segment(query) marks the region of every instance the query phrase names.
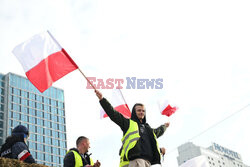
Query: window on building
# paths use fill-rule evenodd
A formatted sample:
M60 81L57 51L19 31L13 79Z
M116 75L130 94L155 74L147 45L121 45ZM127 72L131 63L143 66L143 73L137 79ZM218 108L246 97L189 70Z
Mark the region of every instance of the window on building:
M21 120L27 122L28 122L28 116L23 114L21 116Z
M0 88L0 95L4 95L4 89Z
M21 112L24 114L28 114L28 108L26 107L21 106Z
M1 103L4 103L4 98L5 97L1 96Z
M4 111L4 105L2 104L0 104L0 111Z
M0 119L3 119L4 115L4 114L0 112Z

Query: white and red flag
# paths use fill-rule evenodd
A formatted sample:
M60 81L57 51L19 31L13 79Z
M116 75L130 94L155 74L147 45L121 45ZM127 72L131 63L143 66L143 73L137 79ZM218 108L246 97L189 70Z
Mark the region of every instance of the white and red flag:
M65 50L64 50L50 33L51 32L47 31L36 35L24 42L15 47L12 52L17 58L23 67L24 70L27 77L34 86L41 92L43 92L50 87L53 83L69 73L79 68L78 67Z
M179 166L182 167L210 167L206 158L204 155L202 155L191 159L187 161L181 165Z
M166 100L162 102L158 102L160 111L162 115L165 115L169 117L174 113L175 113L178 108L179 107L174 106L168 103L170 102L167 100Z
M129 118L131 117L131 113L127 104L125 101L120 89L113 89L112 96L112 101L110 102L116 111L120 112L125 118ZM108 116L102 108L101 110L100 117L103 118L109 117Z

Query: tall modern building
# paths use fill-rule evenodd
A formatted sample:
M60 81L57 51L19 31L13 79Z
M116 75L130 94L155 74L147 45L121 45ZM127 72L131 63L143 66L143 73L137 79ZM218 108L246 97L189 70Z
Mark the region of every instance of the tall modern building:
M65 116L64 99L64 94L63 90L53 87L50 88L43 93L41 93L24 77L11 73L5 75L0 73L0 95L1 99L0 108L0 142L1 146L5 142L6 137L10 135L13 128L18 125L21 124L25 126L29 129L30 135L28 142L29 148L37 163L52 166L62 166L63 162L63 157L65 156L67 148Z
M211 167L250 167L244 164L243 165L242 159L240 154L236 152L226 148L218 144L214 143L208 148L205 148L197 146L190 142L188 142L178 147L178 151L179 155L177 158L179 166L185 162L193 158L203 155L205 156L207 161L210 166Z

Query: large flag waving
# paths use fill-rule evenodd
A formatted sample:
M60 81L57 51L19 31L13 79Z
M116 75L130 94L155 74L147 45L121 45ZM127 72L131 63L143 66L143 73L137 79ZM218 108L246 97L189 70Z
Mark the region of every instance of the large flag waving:
M32 38L22 43L14 48L12 52L17 58L23 67L27 77L34 86L41 92L43 92L51 86L54 82L58 80L64 76L78 68L78 67L65 50L64 50L50 33L49 30L45 32L34 36Z
M196 157L187 161L180 166L181 167L210 167L205 156L199 156L197 157Z
M121 113L125 118L129 118L131 117L131 113L128 106L125 101L122 94L120 89L113 89L112 95L112 99L111 103L115 110ZM108 116L102 108L101 110L101 115L100 113L101 118L105 118L108 117Z
M166 100L162 102L158 102L160 111L162 115L165 115L169 117L174 113L175 113L178 108L175 106L169 104L169 101Z

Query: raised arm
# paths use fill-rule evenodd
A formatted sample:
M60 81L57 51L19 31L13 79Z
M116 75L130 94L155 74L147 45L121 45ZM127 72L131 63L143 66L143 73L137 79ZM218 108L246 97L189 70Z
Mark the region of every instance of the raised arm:
M100 103L102 107L107 114L113 122L115 122L119 127L120 125L120 127L124 133L126 132L129 126L129 119L127 119L120 113L116 111L113 107L108 101L107 99L103 98L103 96L101 92L97 90L95 90L96 95L100 101Z
M166 123L165 123L157 128L155 129L153 129L155 134L157 138L164 134L164 133L166 129L167 128L168 128L170 123L168 122Z

